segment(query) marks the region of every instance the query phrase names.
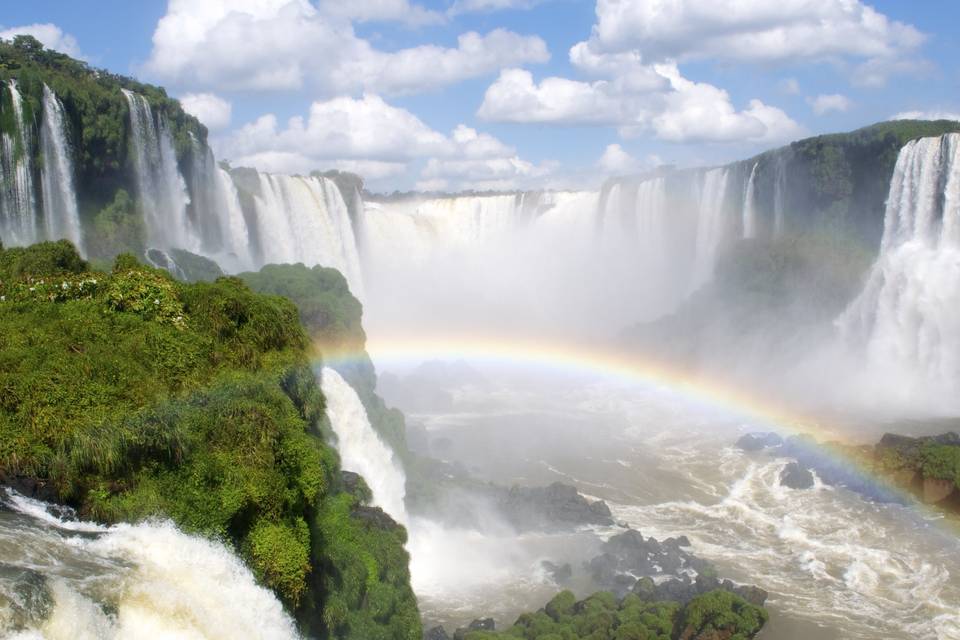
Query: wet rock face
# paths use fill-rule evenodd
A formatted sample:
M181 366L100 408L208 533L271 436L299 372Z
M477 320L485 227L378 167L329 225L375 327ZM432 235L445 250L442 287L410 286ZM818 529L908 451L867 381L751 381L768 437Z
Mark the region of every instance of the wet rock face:
M680 576L690 571L699 572L709 568L709 564L682 549L689 546L689 541L685 536L665 539L661 542L653 538L644 538L640 532L630 529L611 538L603 544L603 553L590 561L588 569L594 581L602 587L610 589L621 596L629 591L637 581L637 576Z
M450 637L442 626L436 626L431 628L424 633L424 640L450 640Z
M388 514L378 507L361 506L357 506L352 509L351 513L358 519L366 523L368 526L385 531L389 531L401 528L401 525L391 518Z
M495 631L495 621L491 618L483 618L481 619L477 619L472 622L466 627L459 628L454 632L453 640L464 640L468 633L476 631Z
M811 488L814 484L813 472L796 462L790 462L782 471L780 477L780 484L789 488L801 490Z
M757 432L746 434L737 440L736 446L741 449L747 451L758 451L781 446L784 442L782 437L775 433L771 432Z
M677 578L672 578L662 582L656 583L649 577L644 577L637 581L630 591L642 599L649 602L672 601L685 605L698 596L718 589L730 592L757 606L763 606L768 596L767 592L759 587L747 585L738 585L729 580L720 580L715 577L706 575L699 575L693 580L687 575Z
M508 489L499 488L494 491L497 506L511 524L521 530L563 527L574 527L586 525L611 526L614 522L609 507L602 501L590 501L580 494L575 487L561 483L554 483L546 487L525 487L515 486Z

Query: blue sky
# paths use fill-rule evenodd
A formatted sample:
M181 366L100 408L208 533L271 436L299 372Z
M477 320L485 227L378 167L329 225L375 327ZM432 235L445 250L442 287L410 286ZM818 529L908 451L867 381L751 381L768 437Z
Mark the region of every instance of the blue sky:
M165 86L208 124L217 157L271 171L298 172L335 167L358 171L377 190L596 186L607 175L645 170L664 162L689 167L741 158L806 135L847 130L909 112L959 114L960 106L960 3L951 0L865 3L854 0L476 0L232 0L71 3L37 0L5 4L0 32L31 31L49 46L84 57L92 64Z

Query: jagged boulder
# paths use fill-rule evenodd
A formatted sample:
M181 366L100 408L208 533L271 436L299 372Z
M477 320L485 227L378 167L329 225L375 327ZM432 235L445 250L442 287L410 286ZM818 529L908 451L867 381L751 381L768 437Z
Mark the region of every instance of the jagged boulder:
M491 489L496 501L496 505L512 525L521 530L534 530L546 528L569 528L587 525L609 526L614 524L609 507L602 501L590 501L580 494L575 487L558 482L545 487L528 487L514 486L507 489L496 487Z
M476 631L495 631L495 621L491 618L474 619L467 627L458 628L454 633L453 640L465 640L468 633Z
M780 474L780 484L792 489L806 489L811 488L814 484L814 478L812 472L795 461L787 464Z
M438 625L431 628L424 633L424 640L450 640L450 638L446 631L443 627Z
M737 440L736 445L739 448L746 451L758 451L781 446L784 442L782 437L773 432L757 432L745 434Z

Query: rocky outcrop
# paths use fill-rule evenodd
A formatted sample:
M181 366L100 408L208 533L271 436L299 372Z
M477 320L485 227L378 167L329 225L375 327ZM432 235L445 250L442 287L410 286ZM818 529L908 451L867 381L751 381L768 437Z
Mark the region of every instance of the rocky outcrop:
M454 633L453 640L465 640L468 633L476 631L495 631L495 621L491 618L474 619L467 627L458 628Z
M587 525L612 526L614 522L610 509L603 500L591 501L580 494L574 486L563 484L558 482L545 487L526 487L514 486L507 489L497 488L492 491L499 509L511 524L521 530L533 530L547 528L569 528Z
M797 462L792 462L787 464L780 474L780 484L792 489L806 489L811 488L814 484L814 478L812 472L808 469L802 466Z

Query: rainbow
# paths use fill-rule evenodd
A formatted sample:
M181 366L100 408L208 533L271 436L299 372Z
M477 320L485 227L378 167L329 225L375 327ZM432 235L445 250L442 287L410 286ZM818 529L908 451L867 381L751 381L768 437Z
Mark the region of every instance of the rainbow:
M414 364L433 359L460 359L479 364L483 363L546 367L552 371L571 372L643 385L664 387L697 403L705 403L762 424L764 428L785 435L807 435L821 443L854 444L843 430L812 416L760 399L740 388L625 349L613 349L608 344L523 338L506 339L502 337L470 335L417 339L382 336L370 340L366 349L345 349L317 344L324 363L335 367L370 358L376 363L387 364L397 363ZM846 468L902 497L907 504L914 504L928 514L936 512L935 508L922 505L906 490L895 488L863 463L840 448L822 448L824 459ZM943 522L949 522L960 534L960 521L947 517Z

